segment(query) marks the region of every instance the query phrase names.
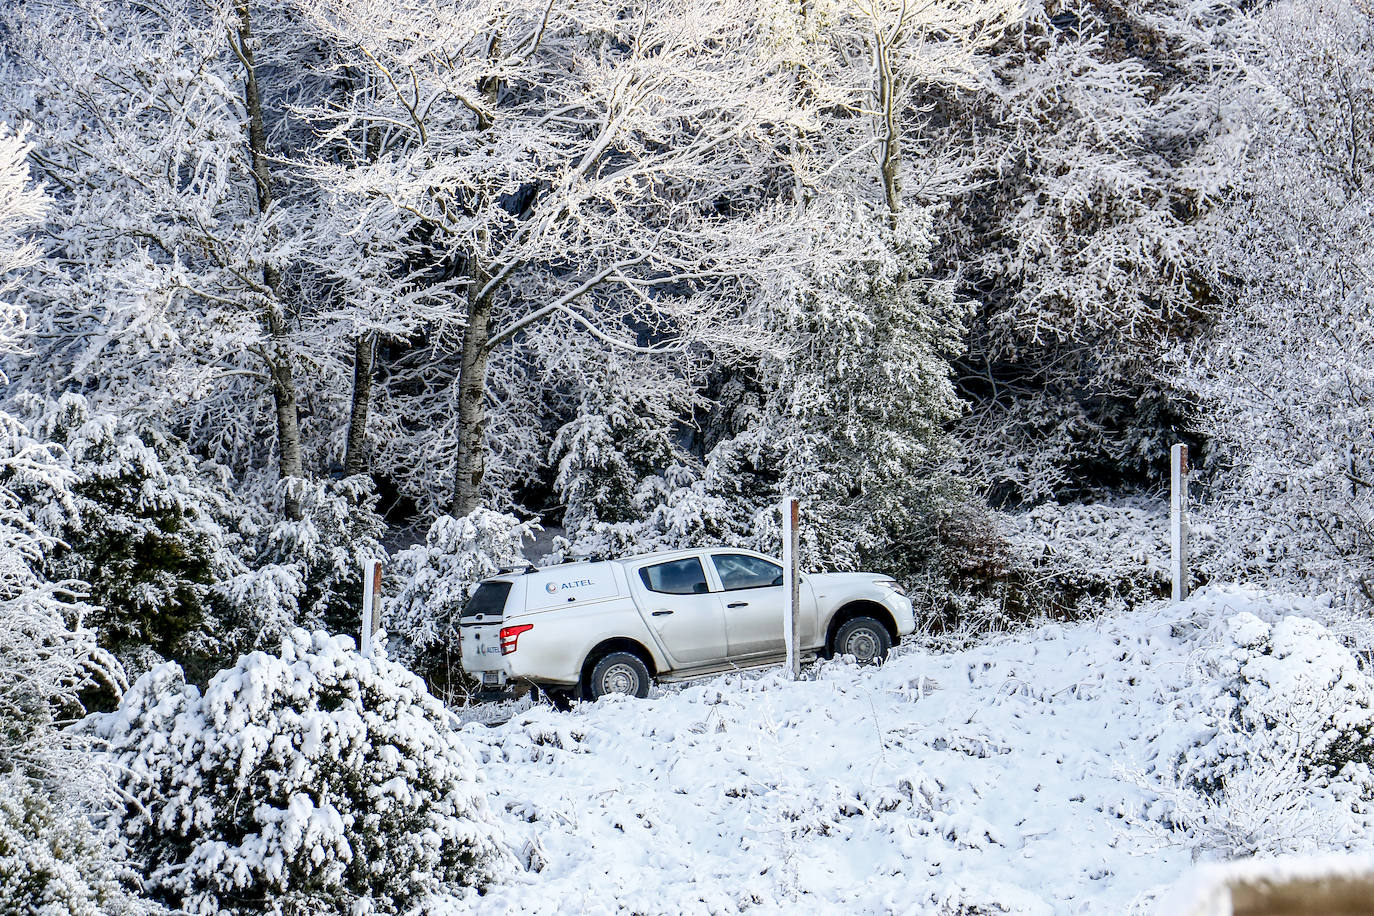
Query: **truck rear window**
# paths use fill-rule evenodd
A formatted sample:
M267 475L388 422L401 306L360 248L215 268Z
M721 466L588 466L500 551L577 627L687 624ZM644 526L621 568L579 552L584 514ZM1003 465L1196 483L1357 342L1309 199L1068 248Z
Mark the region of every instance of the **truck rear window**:
M465 618L480 615L502 616L512 583L502 581L481 583L464 608L461 616Z

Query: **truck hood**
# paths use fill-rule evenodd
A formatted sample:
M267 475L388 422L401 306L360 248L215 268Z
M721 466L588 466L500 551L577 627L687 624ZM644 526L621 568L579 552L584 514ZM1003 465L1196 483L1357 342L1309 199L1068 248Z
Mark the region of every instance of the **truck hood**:
M864 572L844 572L840 573L815 573L805 574L805 580L817 590L822 591L828 588L845 587L854 587L868 585L880 580L893 578L883 574Z

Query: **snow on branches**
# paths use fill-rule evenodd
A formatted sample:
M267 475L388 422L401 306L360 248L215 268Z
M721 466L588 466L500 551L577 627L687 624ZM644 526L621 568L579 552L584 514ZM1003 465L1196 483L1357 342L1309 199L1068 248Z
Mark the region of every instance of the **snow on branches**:
M540 527L532 522L522 522L512 516L480 508L460 519L441 515L427 532L425 543L398 553L395 559L396 575L403 581L398 595L386 602L384 624L388 635L401 640L403 657L425 673L437 675L443 666L444 682L451 681L450 668L456 669L459 652L459 617L476 584L503 568L525 563L524 545Z
M1318 0L1308 3L1283 3L1257 11L1238 53L1246 68L1241 126L1249 137L1243 180L1217 217L1219 233L1212 274L1230 302L1211 337L1191 361L1191 385L1207 411L1201 427L1214 439L1221 495L1214 523L1223 545L1219 564L1229 575L1293 583L1316 590L1344 589L1367 608L1374 600L1374 327L1369 318L1374 302L1374 124L1367 115L1374 102L1374 11L1354 0Z

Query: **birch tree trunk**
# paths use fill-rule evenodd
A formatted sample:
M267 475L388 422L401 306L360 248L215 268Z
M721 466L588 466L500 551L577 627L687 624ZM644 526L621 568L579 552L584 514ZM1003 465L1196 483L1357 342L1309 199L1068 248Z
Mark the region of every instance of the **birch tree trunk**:
M263 282L267 292L263 313L270 340L266 358L271 376L277 426L280 479L304 477L301 455L298 401L292 366L293 361L285 320L276 297L281 279L279 272L270 265L263 265ZM240 0L236 5L239 22L236 42L231 38L230 44L245 69L245 103L248 115L248 141L259 211L265 214L273 202L272 177L268 160L261 96L254 59L250 10L246 0ZM297 520L303 516L299 500L289 489L285 496L284 510L288 519Z
M478 507L486 464L484 439L487 420L485 406L486 378L490 352L489 344L492 302L489 296L476 299L470 303L468 319L463 336L458 393L458 436L455 466L455 489L450 514L457 518L465 516ZM482 287L480 283L473 283L474 292Z
M896 229L901 206L900 199L901 140L899 119L900 89L892 60L892 47L880 24L875 30L875 59L878 83L878 113L881 118L879 167L890 229Z
M367 453L367 424L370 407L372 377L375 357L376 333L358 335L354 344L354 372L349 425L347 434L344 467L344 475L349 476L367 472L370 458Z

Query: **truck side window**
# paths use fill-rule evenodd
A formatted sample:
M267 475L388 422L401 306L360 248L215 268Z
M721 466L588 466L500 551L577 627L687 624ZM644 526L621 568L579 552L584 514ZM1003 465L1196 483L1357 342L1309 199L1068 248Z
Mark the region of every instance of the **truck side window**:
M641 568L640 577L646 588L654 592L683 595L692 594L706 594L709 589L700 560L696 558L686 558Z
M781 585L782 570L780 566L763 559L741 554L719 554L712 557L717 572L725 590L735 590Z

